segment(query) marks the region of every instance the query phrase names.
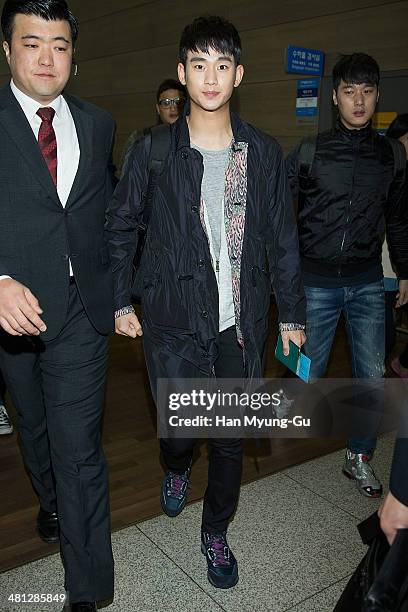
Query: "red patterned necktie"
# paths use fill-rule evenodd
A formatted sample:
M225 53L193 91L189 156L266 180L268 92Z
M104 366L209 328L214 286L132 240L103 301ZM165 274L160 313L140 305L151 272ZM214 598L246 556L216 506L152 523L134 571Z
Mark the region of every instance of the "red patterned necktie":
M41 118L42 122L39 129L38 138L39 147L45 160L55 186L57 185L57 144L55 132L52 123L56 111L50 107L42 107L37 111L37 115Z

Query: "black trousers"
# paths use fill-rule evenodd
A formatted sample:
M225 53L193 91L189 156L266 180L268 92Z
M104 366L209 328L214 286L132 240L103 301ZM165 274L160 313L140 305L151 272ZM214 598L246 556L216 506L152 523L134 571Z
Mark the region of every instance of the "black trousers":
M202 522L202 530L210 532L222 532L227 530L228 523L236 509L241 483L243 450L242 439L220 439L214 438L209 440L209 460L208 483L204 498ZM237 341L235 326L229 328L220 334L219 355L215 363L215 373L218 378L244 378L243 356L241 348ZM161 439L160 443L164 460L169 470L180 474L189 468L194 447L197 439Z
M0 369L0 404L4 404L5 403L5 399L6 387L4 379Z
M107 466L101 444L100 426L104 400L107 358L107 337L101 335L94 329L85 313L75 283L70 288L69 305L65 325L57 338L45 343L36 337L13 337L3 333L0 337L0 366L18 414L18 426L25 463L41 505L47 511L57 511L59 516L61 553L65 568L65 585L71 602L110 599L113 595L113 561L110 538L110 522Z

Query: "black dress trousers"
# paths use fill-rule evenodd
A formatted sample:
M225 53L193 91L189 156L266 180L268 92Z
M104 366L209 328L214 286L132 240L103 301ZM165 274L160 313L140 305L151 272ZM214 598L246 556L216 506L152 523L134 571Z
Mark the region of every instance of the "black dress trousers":
M113 597L113 560L111 547L108 479L107 466L101 443L100 429L105 390L108 338L96 331L86 315L76 286L73 282L70 286L69 301L65 323L59 335L49 342L44 342L38 337L13 337L4 333L0 334L0 366L18 414L18 425L24 459L41 506L47 511L57 511L59 519L61 552L65 568L66 588L71 602L102 600Z

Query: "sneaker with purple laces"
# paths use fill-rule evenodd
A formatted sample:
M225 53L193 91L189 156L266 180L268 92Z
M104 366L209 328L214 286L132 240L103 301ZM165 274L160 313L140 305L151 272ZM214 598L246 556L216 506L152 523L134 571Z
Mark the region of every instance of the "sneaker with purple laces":
M206 556L208 573L207 574L209 582L216 588L227 589L235 586L238 581L238 564L227 542L225 533L216 533L202 532L202 540L201 547L202 553Z
M174 517L181 513L185 506L187 498L187 492L191 467L191 465L184 473L178 474L168 471L162 482L161 489L161 504L164 512L170 517Z

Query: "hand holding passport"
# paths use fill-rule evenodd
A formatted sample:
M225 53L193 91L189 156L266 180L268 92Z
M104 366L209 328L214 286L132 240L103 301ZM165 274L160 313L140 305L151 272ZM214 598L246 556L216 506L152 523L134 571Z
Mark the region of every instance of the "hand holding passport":
M308 382L309 378L311 361L307 356L303 354L298 346L291 341L289 341L289 355L285 356L283 350L282 338L279 333L275 354L276 358L284 364L289 369L305 382Z

